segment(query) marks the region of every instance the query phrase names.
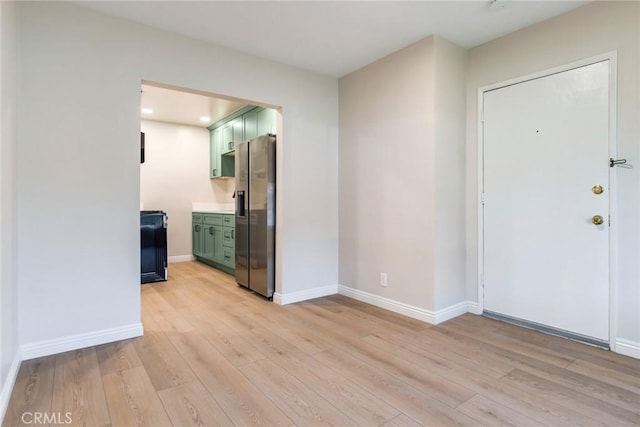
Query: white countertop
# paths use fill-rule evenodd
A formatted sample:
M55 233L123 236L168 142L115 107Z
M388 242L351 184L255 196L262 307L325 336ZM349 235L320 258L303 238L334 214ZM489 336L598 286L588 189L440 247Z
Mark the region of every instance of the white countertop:
M207 213L226 214L231 215L235 214L235 211L231 210L209 210L197 209L199 210L193 210L192 212L203 213Z

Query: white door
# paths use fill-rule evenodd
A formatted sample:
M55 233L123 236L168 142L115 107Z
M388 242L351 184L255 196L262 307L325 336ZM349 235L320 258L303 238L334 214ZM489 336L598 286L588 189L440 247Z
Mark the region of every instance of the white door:
M483 220L484 246L484 309L496 313L607 342L609 342L609 65L608 60L486 92L483 96L484 123L483 180L484 205ZM602 217L603 223L598 225L598 218Z

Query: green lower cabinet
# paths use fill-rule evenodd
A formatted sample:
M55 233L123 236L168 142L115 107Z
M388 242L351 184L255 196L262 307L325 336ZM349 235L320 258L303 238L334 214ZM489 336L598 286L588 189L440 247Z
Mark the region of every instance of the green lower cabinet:
M203 252L203 241L204 235L203 222L203 215L199 213L192 213L192 251L194 256L202 256Z
M223 226L213 226L214 231L214 235L213 252L211 259L216 262L222 263L224 259L223 252Z
M192 217L193 243L193 254L197 260L205 263L235 276L235 219L233 215L206 213L193 213Z
M235 269L235 227L223 227L223 258L222 263L227 266Z
M215 226L209 225L204 225L204 245L202 253L202 257L207 259L214 260L215 258L216 237L216 233Z

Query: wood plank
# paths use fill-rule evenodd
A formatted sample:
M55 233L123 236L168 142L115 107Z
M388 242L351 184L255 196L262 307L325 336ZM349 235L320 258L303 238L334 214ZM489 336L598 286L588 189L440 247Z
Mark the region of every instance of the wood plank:
M112 373L103 376L103 384L111 418L112 426L132 426L159 427L172 425L144 367L141 366Z
M233 426L233 424L220 406L199 381L193 381L175 387L163 390L158 393L173 424L180 427L193 426L205 427L210 426Z
M539 395L542 394L548 399L554 400L568 407L570 407L582 413L593 420L612 425L623 426L636 426L640 425L640 415L626 410L591 397L578 391L555 383L520 370L516 369L511 372L502 379L502 382L519 384L531 392Z
M526 367L520 368L524 371L571 389L579 389L581 393L599 400L640 415L640 399L638 394L623 388L612 385L593 377L594 376L579 374L567 369L563 369L548 365L541 368L536 368Z
M463 359L463 365L450 361L451 351L441 351L439 346L434 349L404 344L400 339L401 347L393 344L387 344L379 337L370 336L363 339L383 349L389 351L398 358L408 360L431 371L437 372L444 377L494 401L498 404L528 415L541 423L556 426L575 426L575 420L581 420L581 414L541 398L534 394L523 392L517 388L497 382L486 370L474 363L470 365ZM587 419L593 425L595 423Z
M397 416L381 425L381 427L423 427L423 424L419 423L411 418L404 414L401 414Z
M610 366L612 363L619 367L624 368L625 372L640 378L640 360L625 356L597 347L582 344L565 338L543 333L504 322L497 322L500 332L503 334L543 348L551 349L559 353L562 353L572 358L584 360L596 365L603 365Z
M457 407L458 410L476 420L481 424L491 426L543 426L545 425L530 418L520 413L480 395L477 395L466 402Z
M270 354L270 358L279 366L284 369L306 385L312 388L315 392L357 423L364 426L373 425L379 425L397 416L400 412L372 393L349 380L339 373L319 363L312 357L301 352L295 353Z
M476 315L463 315L437 326L443 331L453 329L458 333L464 334L473 338L491 345L511 352L558 366L563 368L574 362L575 358L548 348L531 345L529 342L506 335L500 327L502 322L496 321L479 316L479 320L470 318ZM480 323L488 323L490 327L481 327Z
M427 344L418 339L408 340L406 336L391 332L387 333L376 334L363 338L363 341L379 346L397 357L405 358L415 364L421 365L448 378L460 378L463 385L468 378L480 375L483 379L499 379L513 369L511 366L505 366L493 367L483 363L483 359L478 360L473 357L473 351L465 352L463 348L447 347L446 351L442 351L442 346L448 344L443 342L437 345Z
M31 412L47 413L51 411L54 381L55 363L55 357L49 356L23 361L20 367L7 409L2 425L4 427L31 425L31 419L22 417L24 413Z
M383 319L395 325L399 325L409 330L416 332L420 332L433 327L431 325L419 320L412 318L378 307L366 303L341 295L333 295L326 297L326 299L334 302L334 304L340 307L348 307L351 309L366 313L378 319Z
M110 417L104 393L99 365L95 349L89 348L58 354L55 358L55 373L52 408L51 412L57 414L69 414L71 421L70 425L84 426L88 425L95 426L104 426L110 424Z
M247 365L240 367L240 371L265 395L269 396L277 406L281 410L295 423L302 426L313 425L356 426L355 422L324 399L320 398L316 393L304 384L268 359L263 359Z
M100 367L101 374L103 375L127 369L143 365L133 345L133 339L129 339L101 345L96 347L96 353Z
M473 315L464 315L436 327L339 295L335 295L280 307L237 285L233 277L202 264L193 262L171 265L168 282L141 286L142 316L146 336L82 350L80 361L66 354L23 362L2 426L19 425L22 412L48 413L77 403L75 424L123 426L146 425L291 425L344 424L400 426L431 425L487 425L612 426L638 425L640 413L640 361L574 342ZM96 374L98 370L110 418L104 419L104 403L96 402L86 388L97 390Z
M473 419L430 397L421 391L396 378L392 375L378 370L345 351L335 349L331 349L316 354L312 357L322 363L336 370L346 377L357 383L361 386L371 391L384 400L417 421L429 425L467 425L472 426L477 424Z
M269 329L273 335L274 333L292 346L308 354L312 354L329 348L332 344L324 338L326 334L316 328L309 327L309 324L301 325L294 316L291 316L281 310L274 311L270 309L266 316L264 312L266 308L262 306L272 307L273 306L265 301L256 301L246 307L242 307L243 319L252 323L250 325L260 325L266 322L278 325L278 328Z
M146 287L143 294L144 302L142 306L143 317L149 317L162 332L188 332L193 330L193 326L189 324L186 320L179 316L176 310L156 291L151 287Z
M366 325L368 334L375 333L384 330L390 330L405 334L412 334L421 332L433 326L423 323L421 328L416 328L416 324L407 320L401 321L396 320L397 317L406 318L395 313L391 316L388 311L375 307L366 310L361 307L366 304L356 301L356 303L344 303L346 308L337 314L336 319L340 319L343 324L350 324ZM349 300L350 299L340 295L340 299ZM318 305L314 299L309 302ZM335 298L335 296L330 296L326 298Z
M474 352L474 357L480 358L492 366L497 365L501 365L508 366L512 368L523 368L544 369L551 366L564 366L566 362L557 360L538 354L527 354L526 350L522 351L515 345L503 345L492 343L490 339L477 338L466 331L461 331L455 330L450 327L445 328L438 326L430 330L430 333L436 334L440 334L445 341L457 344L461 348Z
M199 310L194 310L180 313L195 327L195 331L203 337L231 363L236 366L241 366L267 357L252 344L244 338L240 336L231 328L224 323L213 317L210 312L203 312Z
M633 376L610 367L606 367L582 360L577 360L566 368L569 370L592 377L616 386L620 387L637 394L640 394L640 378Z
M175 348L164 333L153 331L148 331L142 337L134 338L133 344L141 361L143 362L147 373L155 389L159 391L195 380L195 375Z
M212 396L224 409L227 415L234 424L261 426L288 425L293 422L265 395L260 392L237 368L230 363L203 338L194 333L175 334L171 339L178 350L188 362L193 370Z
M429 370L404 358L399 358L375 345L371 345L363 339L354 341L346 350L369 366L390 373L396 378L419 389L430 397L443 403L453 408L472 397L475 393L469 389Z

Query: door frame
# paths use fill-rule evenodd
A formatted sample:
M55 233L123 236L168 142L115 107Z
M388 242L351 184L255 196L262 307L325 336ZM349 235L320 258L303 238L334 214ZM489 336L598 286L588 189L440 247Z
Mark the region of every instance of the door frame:
M484 125L483 110L483 103L484 93L493 90L556 74L607 60L609 61L609 134L608 149L610 158L617 158L617 49L598 55L548 69L492 84L478 87L477 124L478 145L477 150L477 221L477 281L478 303L477 313L482 314L484 310L484 202L483 198L484 180L484 142L483 129ZM609 213L610 217L609 238L609 342L610 350L616 352L616 306L617 234L617 179L616 168L610 167L609 172Z

